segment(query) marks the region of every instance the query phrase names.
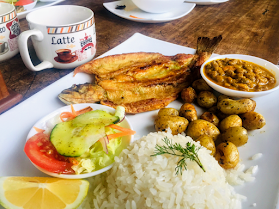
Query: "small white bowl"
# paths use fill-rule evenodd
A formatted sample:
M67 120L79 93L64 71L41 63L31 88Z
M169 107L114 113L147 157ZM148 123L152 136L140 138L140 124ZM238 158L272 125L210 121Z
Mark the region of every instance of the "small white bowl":
M34 2L28 4L22 5L22 6L24 10L25 11L18 12L17 10L17 13L20 13L32 10L36 5L37 4L37 0L34 0ZM16 8L19 6L15 6Z
M169 12L176 9L185 2L183 1L185 0L132 0L135 5L140 9L146 12L151 13L164 13Z
M37 0L34 0L34 2L29 4L27 4L23 6L26 11L32 10L36 5L37 4Z
M263 96L271 93L279 89L279 69L277 66L270 62L266 60L256 57L247 55L235 54L226 54L228 55L223 55L215 56L206 61L201 67L201 70L200 70L202 78L207 82L207 84L215 90L225 95L242 98L250 98ZM275 76L276 82L275 87L269 90L256 92L249 92L234 90L227 88L221 86L213 82L206 77L204 73L204 68L206 64L214 60L220 59L224 59L225 58L239 59L254 63L263 67L270 71Z
M113 163L99 170L94 171L89 173L79 174L80 175L74 174L63 174L53 173L39 167L31 162L35 167L44 173L51 176L59 178L70 179L79 179L86 178L98 175L110 169L113 165ZM58 109L39 120L31 129L27 136L26 141L30 138L37 133L33 127L35 126L36 127L45 130L47 130L48 124L50 120L56 117L62 113L63 112L71 112L71 107L69 106L65 106L63 107ZM93 110L95 110L99 109L107 111L114 114L115 110L113 108L106 106L98 104L87 103L83 103L81 104L74 104L73 106L75 110L79 110L85 108L89 106L93 108ZM126 117L125 118L121 123L121 126L125 128L133 129L130 123ZM123 138L130 141L130 143L132 142L133 138L133 136L124 136Z

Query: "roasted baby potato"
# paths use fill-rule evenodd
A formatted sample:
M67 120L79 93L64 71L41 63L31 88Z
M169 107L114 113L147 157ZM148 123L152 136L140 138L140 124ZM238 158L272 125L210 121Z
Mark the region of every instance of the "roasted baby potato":
M214 124L217 128L218 127L219 121L218 117L214 114L211 112L204 112L200 117L200 119L202 119Z
M256 112L252 111L250 112L245 113L241 115L240 115L242 119L243 123L243 127L244 127L249 130L260 129L264 126L265 126L266 122L264 117L260 114Z
M219 102L224 99L231 98L229 96L225 95L219 95L217 99L218 101Z
M211 112L215 114L220 111L218 110L217 106L213 106L209 108L208 111L209 112Z
M217 101L217 98L216 97L212 92L208 91L201 91L198 95L197 100L197 104L198 102L199 106L206 108L209 108L215 105L216 105Z
M186 103L182 105L179 111L179 116L184 117L189 121L191 122L192 121L197 120L197 113L195 108L194 105L193 105L189 103Z
M219 135L220 133L219 129L213 124L205 120L199 119L196 120L191 122L190 123L187 129L186 134L192 138L193 140L197 140L200 136L205 135L212 137L213 140L215 141Z
M197 91L212 91L212 88L208 85L204 79L197 79L199 80L195 80L192 84L192 87Z
M222 132L223 132L227 129L231 127L243 126L242 125L242 119L237 115L231 115L227 117L220 122L219 126L219 130Z
M231 142L238 147L243 145L247 143L248 139L248 133L246 129L242 127L231 127L227 129L221 134L222 141L229 141Z
M237 114L235 115L241 114L252 111L254 110L256 106L256 102L250 99L242 99L238 100L228 99L223 99L217 103L217 107L222 113L230 115Z
M197 97L196 91L191 87L187 87L189 88L184 88L181 93L181 97L183 101L183 102L188 103L193 103L194 101Z
M214 141L215 140L211 139L213 138L206 135L203 135L199 137L196 141L199 141L201 145L202 146L206 148L211 151L211 155L214 156L216 151L216 149Z
M159 116L169 116L167 115L172 116L177 116L179 115L179 111L174 108L163 108L159 110L158 115Z
M172 132L173 135L176 135L185 131L189 123L187 119L182 117L176 116L158 116L155 120L155 127L156 131L167 131L168 128L170 128Z
M218 145L216 149L215 159L218 161L219 165L225 169L229 169L233 168L238 164L239 160L239 153L237 148L233 143L229 142L223 142Z
M210 108L209 107L208 112L212 112L213 113L218 117L219 121L224 119L225 118L229 116L229 115L223 113L219 110L218 110L217 106L214 106Z

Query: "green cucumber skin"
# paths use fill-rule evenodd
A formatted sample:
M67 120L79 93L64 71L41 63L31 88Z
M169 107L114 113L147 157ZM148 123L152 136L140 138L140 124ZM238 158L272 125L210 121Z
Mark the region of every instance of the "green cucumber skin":
M70 144L66 145L63 143L64 139L71 139L72 137L71 133L73 128L71 127L72 125L70 121L68 122L66 122L60 123L56 125L55 126L51 132L50 136L50 140L56 149L58 153L64 156L71 157L77 157L81 155L82 154L80 148L77 148L76 151L75 151L70 154L68 149L72 147L71 146ZM64 149L68 150L68 152L67 153Z
M109 113L105 111L101 110L93 110L95 111L91 111L78 116L74 119L73 120L73 125L79 126L91 123L96 123L94 124L102 123L106 126L111 124L115 124L119 122L120 120L121 119L117 116L112 115Z
M60 123L56 125L51 132L50 136L50 140L56 149L58 153L64 156L69 157L79 157L101 138L106 136L105 130L105 126L112 124L116 124L125 117L125 108L121 107L116 109L115 115L113 115L108 112L101 110L96 110L88 112L78 116L72 120Z
M60 154L67 157L79 157L83 152L84 154L84 147L80 144L81 145L76 144L76 148L74 150L72 149L73 143L72 145L73 137L72 132L74 131L74 127L72 125L71 121L67 121L69 122L65 122L57 124L53 129L50 136L50 140L51 142L54 146L59 154ZM68 140L68 144L67 142Z
M117 106L116 109L115 114L114 115L119 117L119 121L118 122L123 120L125 116L125 108L121 106Z
M105 136L105 129L104 125L100 124L88 124L84 126L76 127L72 125L72 121L67 121L69 122L65 122L57 124L52 131L50 137L51 142L55 147L58 153L64 156L69 157L79 157L85 152L95 143L101 138Z

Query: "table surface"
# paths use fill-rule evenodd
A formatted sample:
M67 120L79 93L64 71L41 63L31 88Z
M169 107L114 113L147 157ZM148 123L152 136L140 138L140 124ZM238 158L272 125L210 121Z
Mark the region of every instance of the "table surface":
M96 57L115 47L137 32L154 38L180 45L195 48L198 36L206 36L211 38L222 34L223 40L214 53L220 54L246 54L256 56L267 60L275 64L279 64L279 0L230 0L224 3L212 5L198 5L187 15L179 19L163 23L142 23L126 20L111 13L103 7L103 2L112 2L108 0L66 0L59 5L78 5L87 7L93 10L95 14L96 29L97 37L97 50ZM73 71L73 69L62 70L56 69L48 69L38 72L31 71L26 68L19 54L9 60L1 63L0 70L8 88L22 94L23 101L67 74ZM28 30L28 25L26 19L21 19L20 26L22 31ZM30 41L29 46L30 53L36 55Z

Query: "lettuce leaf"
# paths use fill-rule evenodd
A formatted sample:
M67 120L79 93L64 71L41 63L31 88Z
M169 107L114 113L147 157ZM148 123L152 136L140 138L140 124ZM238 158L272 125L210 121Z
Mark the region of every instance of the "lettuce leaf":
M114 157L119 155L122 150L127 147L122 146L122 137L118 137L120 138L111 139L109 142L108 146L108 154L106 154L103 150L101 143L99 141L94 144L89 150L80 157L77 158L80 164L72 166L72 168L76 173L76 174L92 172L92 171L101 169L113 163L114 161Z

